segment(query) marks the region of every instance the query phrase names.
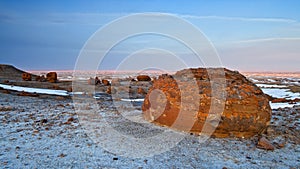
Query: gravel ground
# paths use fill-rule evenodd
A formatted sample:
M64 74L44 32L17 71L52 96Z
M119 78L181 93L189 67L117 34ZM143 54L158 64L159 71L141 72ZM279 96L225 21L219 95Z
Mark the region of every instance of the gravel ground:
M73 103L71 99L67 99L52 97L25 97L0 93L0 168L252 168L300 168L299 121L300 107L289 108L273 111L274 116L270 128L265 136L278 147L273 151L268 151L256 148L258 137L250 139L238 139L232 138L222 139L210 138L201 144L197 136L182 133L180 134L186 136L175 146L169 150L152 156L137 158L131 158L119 155L108 151L101 144L96 144L97 140L93 139L92 131L87 131L86 125L75 112ZM137 117L136 120L141 123L131 123L128 119L119 117L122 116L114 107L108 96L103 96L103 98L97 101L99 112L102 118L98 118L99 131L108 124L123 134L130 134L146 138L145 133L149 134L149 130L155 133L159 133L168 129L150 124L139 119L142 113L136 104L133 117ZM93 109L93 101L89 104L85 104L83 109L87 112ZM119 102L124 112L132 112L131 108ZM114 145L124 146L122 142L116 141ZM109 134L106 137L114 143ZM129 147L135 144L133 141Z

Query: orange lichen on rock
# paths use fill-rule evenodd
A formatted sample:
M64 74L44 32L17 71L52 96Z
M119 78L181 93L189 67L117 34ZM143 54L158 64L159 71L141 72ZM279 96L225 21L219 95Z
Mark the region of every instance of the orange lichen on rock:
M188 69L180 71L173 75L163 75L154 81L146 96L142 108L145 119L157 124L170 127L179 130L200 134L210 134L206 131L212 131L212 135L216 137L250 137L263 132L267 127L271 118L271 110L267 96L255 85L238 72L220 68L199 68L197 69Z

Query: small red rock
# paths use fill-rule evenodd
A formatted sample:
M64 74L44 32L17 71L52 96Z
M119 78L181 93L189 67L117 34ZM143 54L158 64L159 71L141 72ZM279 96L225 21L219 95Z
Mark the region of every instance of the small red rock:
M75 121L74 120L74 119L75 118L71 117L66 121L71 122Z
M137 75L137 80L140 81L151 81L151 78L147 75L139 75L138 77Z
M65 154L61 153L58 157L62 158L68 156Z
M137 93L140 94L146 94L145 90L144 89L139 87L137 90Z
M274 150L275 149L274 145L273 145L269 142L270 141L265 138L265 137L261 137L263 138L260 138L259 142L258 140L257 148L268 150Z

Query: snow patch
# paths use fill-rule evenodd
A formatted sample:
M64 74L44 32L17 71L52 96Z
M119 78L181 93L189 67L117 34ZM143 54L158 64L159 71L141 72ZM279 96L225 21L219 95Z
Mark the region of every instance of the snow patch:
M57 90L47 89L33 88L17 86L13 86L9 85L0 84L0 88L1 87L8 90L18 91L22 92L22 91L30 93L32 93L47 94L52 95L67 96L69 95L67 91L63 90Z
M292 107L296 105L300 105L300 103L293 104L285 103L274 103L270 102L270 105L272 109L275 109L288 107Z
M264 93L269 95L273 97L280 98L293 99L300 98L300 93L293 93L288 90L290 89L286 89L272 88L262 88L262 90Z
M143 99L121 99L121 101L134 102L143 102L145 100Z
M277 85L263 84L256 84L258 87L263 88L287 88L287 86L285 85Z

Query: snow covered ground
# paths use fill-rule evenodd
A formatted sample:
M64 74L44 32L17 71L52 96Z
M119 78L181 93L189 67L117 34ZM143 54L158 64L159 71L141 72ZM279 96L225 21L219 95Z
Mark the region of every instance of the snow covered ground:
M300 98L300 93L296 93L290 92L290 90L289 89L273 88L262 88L262 90L264 93L269 95L273 97L280 98L293 99Z
M289 87L285 85L281 85L267 84L261 84L260 83L256 84L258 87L263 88L286 88Z
M257 86L261 88L264 93L276 98L283 98L291 100L295 99L300 98L300 93L295 93L291 92L286 83L282 84L268 84L258 83ZM300 103L298 102L294 104L284 103L274 103L270 102L270 105L272 109L275 109L287 107L292 107L296 105L300 105ZM289 83L288 83L289 85L291 84Z
M256 148L257 138L247 139L217 139L211 138L200 144L198 136L186 134L184 138L172 148L152 156L136 158L132 158L119 155L106 150L107 149L94 141L86 131L74 110L72 100L66 100L44 99L28 97L20 97L12 95L0 93L0 141L0 168L122 168L194 168L243 168L247 169L264 168L300 168L300 146L296 139L299 135L299 124L295 121L296 115L292 112L300 110L293 110L287 109L280 113L274 114L277 119L274 133L270 131L267 137L273 142L278 143L284 142L284 146L273 151L267 151ZM98 125L94 128L101 128L103 124L108 124L115 128L121 135L134 134L137 138L152 137L152 135L144 135L148 132L143 128L152 124L148 123L136 124L122 117L122 114L114 109L108 98L102 97L99 101L100 115L106 114L100 118L89 118L90 122ZM109 141L114 142L111 138L112 133L108 132L103 138ZM87 113L94 105L89 104L84 107ZM114 148L121 148L124 143L120 142ZM296 128L288 128L291 124L296 126ZM157 126L157 131L165 129ZM128 143L128 150L133 149ZM124 108L125 113L128 111L133 112ZM136 113L141 112L137 108ZM162 144L158 140L157 145ZM137 143L131 142L132 146ZM294 135L289 132L296 132Z
M73 102L69 99L63 100L34 98L30 97L20 97L13 95L0 93L0 168L252 168L300 168L300 123L299 119L300 105L284 103L270 103L273 110L270 128L265 136L277 147L274 151L259 150L256 145L258 138L254 137L250 139L238 139L234 138L220 139L210 138L201 144L198 136L182 133L184 137L179 143L163 152L138 158L131 158L109 151L95 140L89 133L93 133L95 129L105 129L107 124L117 130L120 135L132 135L138 138L150 138L161 131L165 131L164 127L156 126L142 119L142 113L140 109L143 99L122 99L113 103L108 94L96 93L92 102L85 100L88 104L82 106L83 112L90 112L96 102L99 110L97 114L102 118L90 118L89 113L87 124L94 125L92 130L87 131L84 123L75 111ZM300 94L289 91L289 85L299 85L299 79L291 78L282 80L273 78L259 79L252 79L266 93L274 97L281 97L291 99L300 98ZM0 84L2 88L11 90L60 96L77 95L84 95L84 93L69 93L63 90L57 90L30 88ZM105 132L102 138L108 143L113 142L113 148L127 151L131 150L137 142L126 143L128 150L124 149L125 141L112 140L113 132ZM168 142L174 139L170 137L169 140L157 140L156 144L164 148L162 141ZM72 79L66 73L66 79ZM149 135L149 126L153 126ZM138 155L142 150L137 150Z
M48 89L32 88L26 87L16 86L1 84L0 83L0 87L1 87L8 90L18 91L22 92L22 91L30 93L48 94L50 95L67 96L69 95L67 91L63 90L56 90Z

